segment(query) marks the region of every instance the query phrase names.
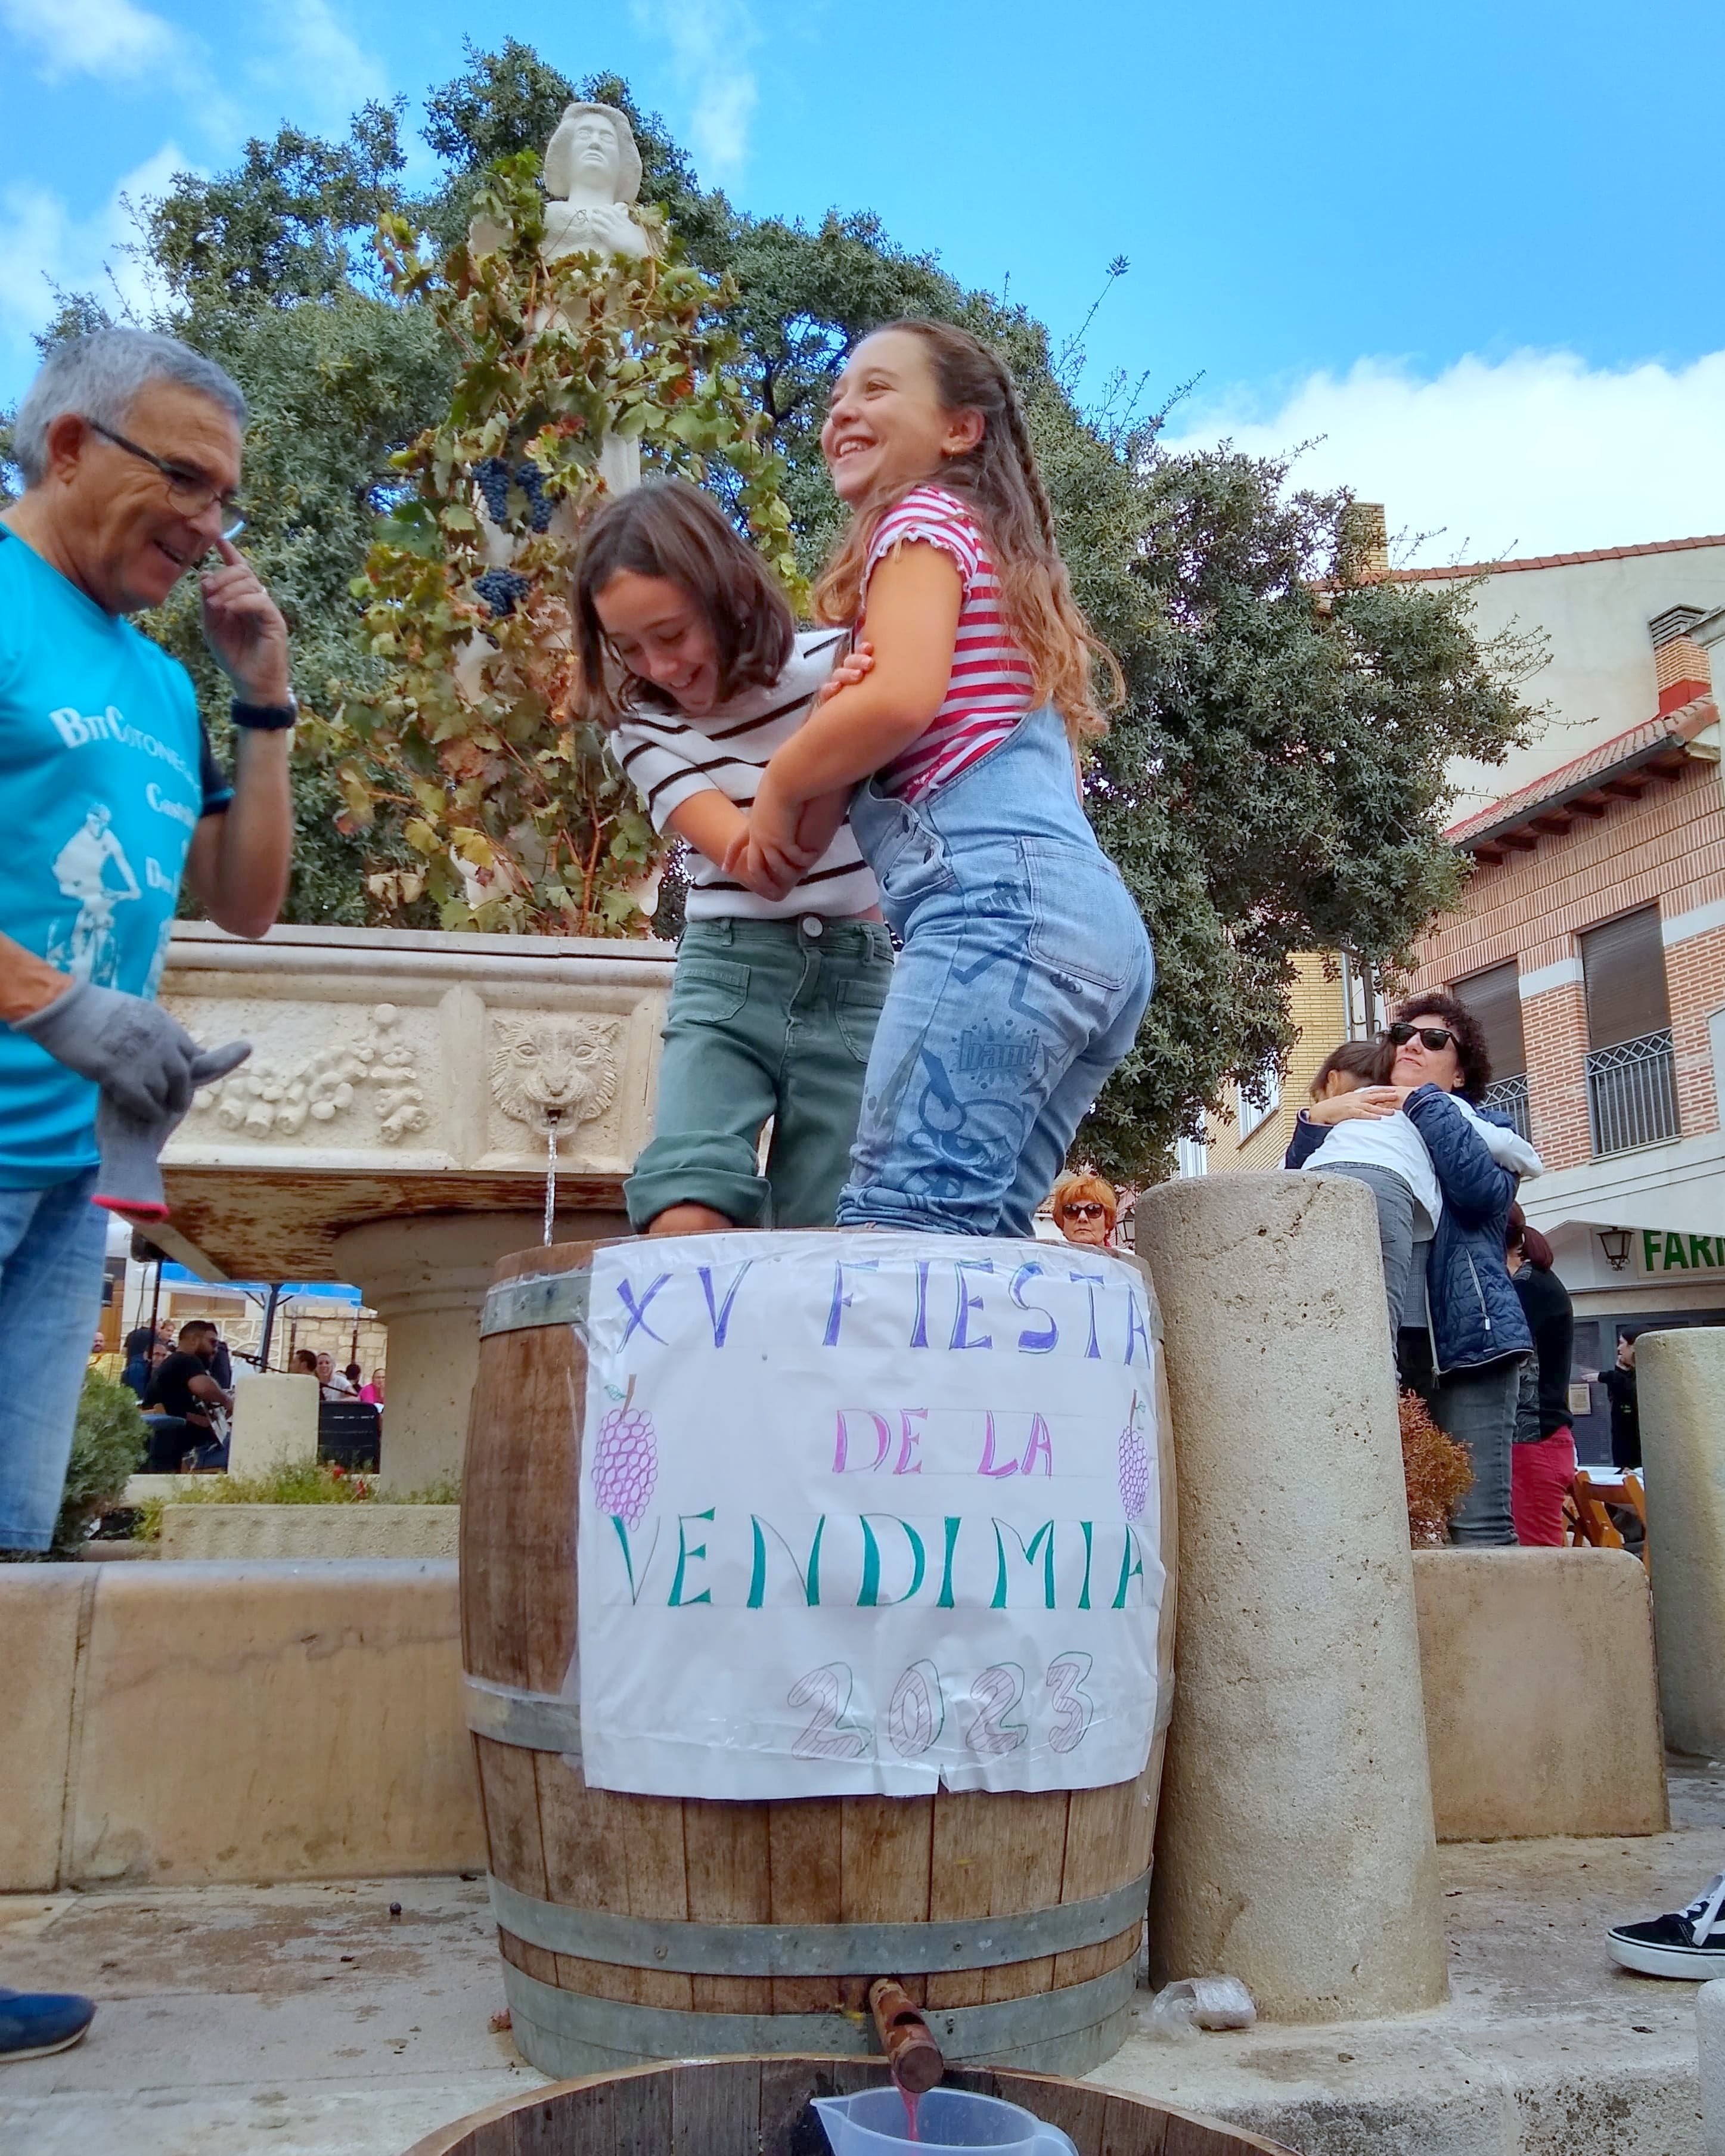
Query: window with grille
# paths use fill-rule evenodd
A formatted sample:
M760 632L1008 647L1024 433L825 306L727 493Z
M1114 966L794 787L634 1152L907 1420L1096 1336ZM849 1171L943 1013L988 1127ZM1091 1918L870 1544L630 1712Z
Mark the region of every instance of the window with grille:
M1581 941L1589 1047L1597 1050L1668 1029L1670 1022L1664 958L1657 906L1648 906L1582 934Z
M1454 983L1451 992L1479 1021L1484 1034L1494 1082L1521 1076L1527 1071L1517 965L1514 960Z
M1593 1150L1601 1157L1670 1140L1679 1135L1673 1047L1658 908L1647 907L1586 932L1580 937L1589 1046L1586 1063Z
M1484 1034L1493 1077L1482 1105L1509 1117L1523 1138L1530 1135L1530 1111L1517 963L1512 961L1454 983L1451 992L1478 1020Z

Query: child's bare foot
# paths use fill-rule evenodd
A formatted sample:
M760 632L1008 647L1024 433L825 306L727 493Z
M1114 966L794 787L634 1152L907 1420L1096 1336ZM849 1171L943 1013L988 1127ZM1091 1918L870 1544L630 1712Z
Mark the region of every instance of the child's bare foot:
M685 1202L669 1207L653 1219L645 1232L650 1236L720 1232L733 1229L735 1223L716 1209L698 1203Z

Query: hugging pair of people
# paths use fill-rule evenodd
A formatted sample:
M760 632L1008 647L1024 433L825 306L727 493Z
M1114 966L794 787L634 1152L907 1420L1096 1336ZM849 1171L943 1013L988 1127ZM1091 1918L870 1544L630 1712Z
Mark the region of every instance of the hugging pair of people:
M1538 1152L1503 1119L1481 1106L1491 1071L1479 1022L1455 997L1430 992L1407 1001L1381 1040L1343 1044L1320 1068L1285 1158L1289 1169L1352 1176L1370 1189L1376 1208L1391 1336L1402 1382L1421 1394L1440 1427L1471 1452L1476 1481L1451 1530L1456 1543L1512 1544L1512 1448L1522 1369L1534 1342L1506 1260L1507 1230L1519 1181L1543 1172Z
M664 1037L655 1130L624 1189L632 1224L650 1234L838 1224L1024 1238L1100 1086L1132 1045L1153 984L1153 954L1136 905L1093 835L1082 802L1079 744L1106 729L1100 703L1124 684L1074 602L1022 412L999 357L952 326L911 320L860 342L836 382L821 439L835 490L851 517L814 596L819 627L801 632L765 563L709 494L678 480L651 481L604 506L587 526L575 579L575 619L588 703L656 824L689 848L688 904Z

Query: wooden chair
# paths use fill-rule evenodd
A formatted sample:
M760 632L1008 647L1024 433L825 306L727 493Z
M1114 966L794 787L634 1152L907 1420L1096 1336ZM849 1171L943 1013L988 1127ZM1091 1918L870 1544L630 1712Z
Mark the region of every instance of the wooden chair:
M1611 1507L1633 1511L1641 1527L1640 1557L1646 1562L1646 1511L1644 1489L1640 1476L1628 1471L1618 1481L1595 1481L1586 1470L1578 1470L1564 1501L1566 1541L1572 1545L1615 1548L1625 1548L1625 1538L1611 1517Z

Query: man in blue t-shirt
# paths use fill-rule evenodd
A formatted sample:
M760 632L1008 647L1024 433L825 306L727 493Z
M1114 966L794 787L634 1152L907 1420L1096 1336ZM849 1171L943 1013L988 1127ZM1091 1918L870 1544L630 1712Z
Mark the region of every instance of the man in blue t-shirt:
M286 629L280 611L223 531L234 520L245 405L238 387L215 364L169 337L108 329L56 347L19 406L13 446L27 490L0 517L0 1548L47 1548L59 1510L79 1394L100 1306L107 1214L93 1199L134 1214L161 1212L154 1158L198 1086L241 1060L244 1045L206 1053L154 1001L183 875L210 916L235 935L261 937L274 921L285 891L292 838L287 753L294 715ZM236 769L231 787L213 762L187 673L126 618L157 605L214 553L200 581L204 634L235 690Z

